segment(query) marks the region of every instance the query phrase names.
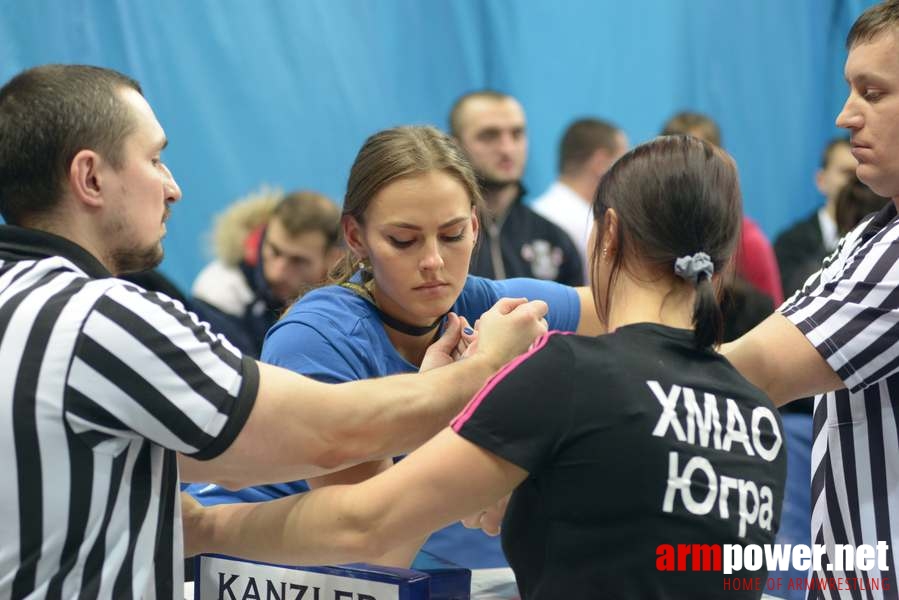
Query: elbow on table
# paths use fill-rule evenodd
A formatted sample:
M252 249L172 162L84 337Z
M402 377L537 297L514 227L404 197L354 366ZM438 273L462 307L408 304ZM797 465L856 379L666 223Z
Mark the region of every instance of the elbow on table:
M378 515L364 505L354 508L350 503L343 503L335 517L338 526L333 541L334 546L343 558L340 560L369 562L376 560L388 552L395 545L391 543Z
M370 531L348 531L340 534L335 542L336 547L340 549L341 558L339 562L375 562L390 549L390 545L384 542L382 537Z

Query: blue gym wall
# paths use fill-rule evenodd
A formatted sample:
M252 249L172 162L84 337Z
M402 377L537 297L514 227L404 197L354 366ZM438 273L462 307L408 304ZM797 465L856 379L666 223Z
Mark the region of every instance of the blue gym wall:
M317 189L340 201L350 163L364 138L381 128L408 123L431 123L443 127L452 101L463 92L486 86L508 92L520 98L528 114L531 152L525 183L535 195L554 179L557 140L569 120L592 114L618 123L636 144L653 137L670 114L685 107L708 113L722 125L725 146L740 165L746 212L771 236L818 204L813 177L824 142L840 132L832 124L845 96L843 40L852 22L873 0L167 0L0 0L0 78L4 81L22 69L46 62L92 63L118 69L140 80L171 141L164 157L185 192L169 223L163 270L185 289L208 258L206 236L212 217L234 199L266 183L286 189Z

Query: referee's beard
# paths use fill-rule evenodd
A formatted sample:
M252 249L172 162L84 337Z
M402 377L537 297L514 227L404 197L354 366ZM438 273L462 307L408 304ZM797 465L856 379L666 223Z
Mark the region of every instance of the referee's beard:
M164 256L164 251L160 240L154 246L147 248L126 248L113 251L110 256L111 263L114 267L113 275L118 275L137 272L147 271L157 266L161 263Z

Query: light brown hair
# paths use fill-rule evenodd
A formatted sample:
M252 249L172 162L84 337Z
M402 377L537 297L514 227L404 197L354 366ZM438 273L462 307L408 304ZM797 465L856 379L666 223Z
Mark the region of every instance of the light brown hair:
M368 138L361 148L351 168L341 216L352 216L359 224L364 224L367 210L377 193L391 183L401 178L412 177L432 171L441 171L456 179L466 191L475 210L482 204L481 192L472 168L461 149L451 137L431 126L404 126L381 131ZM356 270L356 262L351 252L347 252L345 258L338 263L329 275L331 283L341 283L347 281Z

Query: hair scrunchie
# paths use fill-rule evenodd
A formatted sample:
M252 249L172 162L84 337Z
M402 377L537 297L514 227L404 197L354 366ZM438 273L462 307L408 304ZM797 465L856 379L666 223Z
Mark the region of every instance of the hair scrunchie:
M698 252L692 255L687 255L676 259L674 269L676 275L688 281L692 281L694 285L698 284L700 275L703 274L710 280L714 272L714 265L709 255L703 252Z

